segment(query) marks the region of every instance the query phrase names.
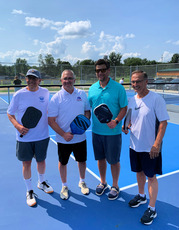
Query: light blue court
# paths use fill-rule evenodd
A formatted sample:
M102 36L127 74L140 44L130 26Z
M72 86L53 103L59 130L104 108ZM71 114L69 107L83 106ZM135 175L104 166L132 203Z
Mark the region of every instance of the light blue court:
M117 229L124 230L138 230L146 228L152 230L156 230L160 229L167 230L174 230L179 229L179 203L178 199L179 179L179 158L178 154L179 144L178 139L179 125L169 122L164 140L163 151L163 175L158 177L159 185L159 190L158 199L156 204L158 215L151 226L143 226L139 221L148 204L146 204L133 209L128 206L128 202L137 192L136 180L135 174L130 171L128 148L129 144L129 135L122 135L123 141L121 157L121 171L119 181L119 185L121 189L120 195L118 199L110 202L107 198L108 191L100 197L95 195L95 190L96 186L99 182L99 176L96 162L94 159L91 141L91 127L87 132L88 155L87 166L86 181L90 189L90 194L87 196L82 195L78 186L79 178L77 164L71 156L68 166L68 181L70 192L70 197L68 201L61 200L59 195L61 188L61 183L58 168L57 146L54 140L54 132L50 130L51 139L48 150L46 176L49 182L54 187L54 193L50 195L46 194L37 188L37 181L36 164L34 159L32 166L32 175L34 188L34 192L38 195L37 206L31 208L27 206L25 197L26 191L22 175L22 166L15 156L15 129L9 121L5 111L5 106L7 109L6 97L1 95L0 102L0 108L4 108L0 114L0 130L1 150L0 173L0 195L1 199L0 212L0 229L5 230L21 230L42 229L47 230L51 229L74 230L113 230ZM107 181L110 186L112 181L108 165Z

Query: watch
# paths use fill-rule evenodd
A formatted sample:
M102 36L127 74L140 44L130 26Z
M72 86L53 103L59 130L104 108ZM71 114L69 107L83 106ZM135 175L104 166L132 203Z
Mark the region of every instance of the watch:
M117 125L119 122L116 118L115 121Z

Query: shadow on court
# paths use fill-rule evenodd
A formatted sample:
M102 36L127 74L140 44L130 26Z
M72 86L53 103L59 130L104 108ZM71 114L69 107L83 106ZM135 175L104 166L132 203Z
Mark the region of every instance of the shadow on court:
M32 208L27 206L26 201L26 191L24 182L22 176L22 164L17 159L15 155L15 129L9 121L6 114L0 114L0 125L1 129L0 133L1 147L0 176L0 195L1 199L0 212L0 229L5 230L29 230L33 229L54 230L58 229L69 230L80 230L84 229L91 230L116 230L114 229L126 230L130 229L138 230L146 228L152 230L158 229L167 230L174 230L179 229L179 203L178 199L179 179L179 172L159 179L159 191L157 204L156 204L158 215L151 226L146 227L140 223L140 219L147 207L147 203L137 208L130 208L128 205L129 200L137 193L137 187L132 187L121 191L118 199L114 201L108 201L106 193L100 197L95 195L95 188L99 181L87 171L86 176L86 181L91 193L87 196L82 195L78 186L79 176L77 165L75 161L71 158L68 165L68 180L70 192L70 198L66 201L61 200L59 195L61 188L61 183L58 168L57 147L51 140L49 146L48 151L46 175L47 179L54 189L54 193L50 195L45 193L37 188L37 177L35 160L33 160L32 167L32 174L34 191L38 196L36 206ZM173 135L179 127L172 125L169 128L170 137L166 136L165 141L168 148L167 151L171 157L164 158L165 162L164 168L166 172L167 164L171 167L167 170L170 172L178 170L178 158L177 154L178 150L178 143L176 138L175 143L175 149L171 149L170 140L174 141L177 135ZM121 174L121 180L127 181L130 174L128 168L126 172ZM93 158L92 164L96 164ZM94 154L89 151L88 155ZM127 160L126 164L130 164ZM133 183L137 182L134 179Z
M69 200L65 201L61 200L58 193L54 192L51 196L56 201L54 203L38 198L38 203L37 207L40 212L40 208L44 209L46 213L46 218L44 214L44 218L43 223L46 227L42 229L48 229L49 226L52 229L60 228L58 229L70 229L77 230L88 229L93 230L99 229L103 230L114 229L126 229L124 230L133 229L144 229L144 227L139 221L142 215L146 208L146 204L135 209L128 207L127 203L134 195L125 192L121 192L119 199L115 201L108 201L106 194L96 200L71 192L71 196ZM147 228L150 229L161 229L166 230L179 228L179 223L176 217L178 213L178 208L164 202L157 201L158 213L158 217L154 221L152 225ZM48 221L48 217L54 219L54 222L50 224ZM91 189L91 193L94 195L95 191ZM30 226L34 228L35 224Z

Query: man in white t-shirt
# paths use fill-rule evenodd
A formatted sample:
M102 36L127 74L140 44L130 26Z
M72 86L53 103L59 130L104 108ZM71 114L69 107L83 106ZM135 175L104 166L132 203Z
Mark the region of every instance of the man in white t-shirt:
M141 204L145 204L147 201L144 189L146 181L146 177L148 177L148 181L149 203L148 207L141 219L141 223L148 225L152 223L154 218L156 218L157 214L155 206L156 201L158 192L158 182L155 174L162 174L162 161L161 154L162 140L164 136L167 125L167 120L170 120L166 109L166 105L164 99L158 94L147 89L148 78L146 73L140 70L137 70L133 72L132 71L131 82L133 88L137 94L129 100L128 109L132 109L131 121L129 127L130 131L130 156L131 170L137 173L138 190L139 192L129 203L129 207L137 207ZM128 130L127 131L123 130L123 132L127 134Z
M18 160L22 161L23 167L23 175L27 190L26 199L28 206L34 206L36 203L35 194L33 190L31 175L31 165L33 157L35 157L37 163L38 177L38 188L42 190L47 193L53 193L53 188L49 185L45 179L45 170L46 166L45 162L47 151L48 144L49 140L48 121L47 113L49 98L49 91L46 89L39 86L41 80L41 76L39 71L34 69L29 69L26 76L27 87L21 89L15 93L8 108L7 114L9 119L12 123L16 129L16 138L17 142L16 147L16 153ZM26 127L24 127L21 120L25 112L28 107L34 107L41 111L42 115L36 127L29 129Z
M81 135L72 135L70 128L70 124L78 114L84 114L89 119L91 114L90 110L90 106L85 92L74 87L75 80L75 76L72 70L64 70L61 76L62 89L53 96L50 102L48 112L48 116L49 124L56 133L56 140L58 144L59 170L62 182L62 189L60 195L61 199L68 199L69 195L68 187L67 182L67 164L72 151L78 164L80 177L79 186L81 188L81 192L85 195L89 195L89 189L86 184L85 181L86 161L87 157L86 136L85 133Z
M121 78L119 82L121 84L125 83L124 82L124 78Z

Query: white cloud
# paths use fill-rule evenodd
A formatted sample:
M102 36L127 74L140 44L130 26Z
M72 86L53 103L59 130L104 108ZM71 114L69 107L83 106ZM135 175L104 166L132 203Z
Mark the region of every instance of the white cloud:
M39 44L39 40L38 39L34 39L33 42L33 43L35 46Z
M21 10L19 10L13 9L11 13L13 14L26 15L26 13Z
M125 38L135 38L135 35L131 33L132 34L127 34L126 33Z
M117 41L113 47L112 46L112 51L111 52L119 53L120 52L124 49L124 47L121 43L117 43Z
M111 42L122 41L123 39L123 37L121 36L114 36L109 34L105 34L104 31L101 31L99 38L99 42Z
M48 20L44 18L28 17L25 18L26 24L25 24L26 26L39 27L46 28L52 26L50 25L54 25L54 22L50 20Z
M174 54L167 51L164 51L164 52L159 60L159 62L166 62L170 61L173 55Z
M100 43L101 42L105 42L103 41L108 42L120 42L126 39L136 38L135 37L135 35L131 33L132 34L127 34L124 36L120 35L122 36L116 36L108 34L105 34L104 31L101 31L99 38Z
M172 43L175 45L179 45L179 40L176 41Z
M85 21L77 21L71 22L67 21L63 22L57 22L43 18L30 17L26 17L25 20L26 23L24 24L27 26L36 27L40 27L44 29L46 28L50 28L52 30L56 30L57 32L61 37L61 39L72 39L76 38L85 37L93 35L94 34L90 32L91 26L91 24L89 20Z
M73 38L86 37L92 35L91 31L90 33L91 25L91 24L89 20L85 21L80 21L76 22L78 21L66 23L66 24L63 29L58 30L58 34L64 39L69 39Z
M179 40L176 41L168 40L164 43L176 45L179 45Z
M83 59L76 57L71 56L73 55L68 55L64 57L60 60L65 61L67 61L71 63L72 65L75 64L78 60L82 61L80 60L84 60Z
M85 54L91 51L92 50L97 51L97 49L95 45L94 46L91 42L87 42L87 40L82 46L82 53L86 53Z
M27 50L15 50L11 51L8 51L4 53L0 53L1 59L3 59L5 61L10 60L10 62L15 62L17 58L26 59L27 61L31 61L33 60L34 62L35 58L36 60L37 54L36 52L32 52Z
M60 38L56 38L56 40L46 43L44 42L40 42L41 46L40 53L45 54L52 54L52 56L57 57L61 56L65 53L66 49L66 45L64 44Z
M136 53L138 52L132 53L133 52L129 53L124 53L122 56L123 60L124 59L131 57L140 57L141 55L141 53Z
M95 45L90 42L86 41L82 46L82 51L81 51L84 55L85 53L85 59L97 59L99 57L100 53L102 50L102 49L100 46L99 48Z
M165 43L169 44L172 43L172 40L167 40Z

